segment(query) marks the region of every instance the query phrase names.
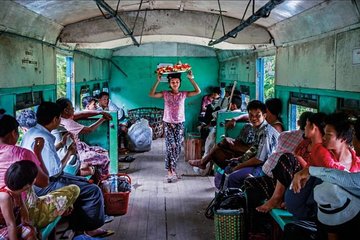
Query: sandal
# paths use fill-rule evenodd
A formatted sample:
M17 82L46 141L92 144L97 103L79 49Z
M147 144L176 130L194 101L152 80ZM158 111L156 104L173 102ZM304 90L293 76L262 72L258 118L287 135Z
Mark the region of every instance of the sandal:
M179 175L175 172L173 172L172 178L173 180L177 180L181 179L181 175Z
M165 177L165 181L168 183L172 183L173 182L173 178L172 177L174 176L170 175L166 175Z
M113 235L115 232L111 230L107 230L99 228L100 229L97 229L93 231L90 231L94 233L90 234L85 232L84 234L90 236L90 237L99 238L103 238Z

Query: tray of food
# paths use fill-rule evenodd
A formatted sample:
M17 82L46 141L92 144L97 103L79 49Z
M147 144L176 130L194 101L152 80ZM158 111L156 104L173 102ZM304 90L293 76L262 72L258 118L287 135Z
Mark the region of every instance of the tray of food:
M170 66L172 65L165 66L161 66L157 68L156 73L165 74L170 74L186 72L190 70L191 70L191 66L189 64L183 63L185 64L177 64Z

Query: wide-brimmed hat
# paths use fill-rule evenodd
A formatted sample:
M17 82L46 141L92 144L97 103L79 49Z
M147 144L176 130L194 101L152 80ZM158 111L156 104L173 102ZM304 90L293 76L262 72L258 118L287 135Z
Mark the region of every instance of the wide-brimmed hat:
M360 209L360 199L339 186L331 183L323 182L322 184L318 185L314 188L314 198L317 203L318 207L318 211L317 215L320 222L326 225L333 226L345 223L351 220L359 213Z

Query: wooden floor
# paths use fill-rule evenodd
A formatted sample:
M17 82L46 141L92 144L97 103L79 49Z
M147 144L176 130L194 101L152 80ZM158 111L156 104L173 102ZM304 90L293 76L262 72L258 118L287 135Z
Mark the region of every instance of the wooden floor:
M164 143L163 139L158 139L154 141L150 152L135 154L136 160L131 163L120 163L123 165L129 165L129 169L125 171L132 178L132 191L130 195L130 199L128 211L126 215L116 217L114 221L105 225L104 228L114 230L115 234L107 239L136 240L141 240L145 239L154 240L200 240L204 239L208 240L215 239L213 220L206 219L204 215L205 208L214 196L215 189L213 183L213 177L205 177L197 176L189 165L184 160L184 155L182 154L178 166L178 173L183 175L181 179L174 183L167 183L165 180L166 171L164 169Z

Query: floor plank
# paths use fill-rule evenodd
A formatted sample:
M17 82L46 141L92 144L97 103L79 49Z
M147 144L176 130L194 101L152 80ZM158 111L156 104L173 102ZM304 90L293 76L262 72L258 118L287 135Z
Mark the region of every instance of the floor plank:
M204 217L204 211L208 204L214 196L215 189L213 183L213 177L202 177L196 176L189 165L184 160L184 155L182 154L178 167L178 174L184 174L181 179L174 183L167 183L165 180L166 171L164 169L164 139L158 139L153 141L152 150L148 152L135 154L136 160L130 164L126 163L120 163L123 165L129 165L129 169L125 171L132 178L132 190L127 214L122 216L115 217L114 221L105 225L104 228L114 230L115 234L107 239L138 240L196 240L205 239L209 240L214 239L214 227L213 220L209 220Z

